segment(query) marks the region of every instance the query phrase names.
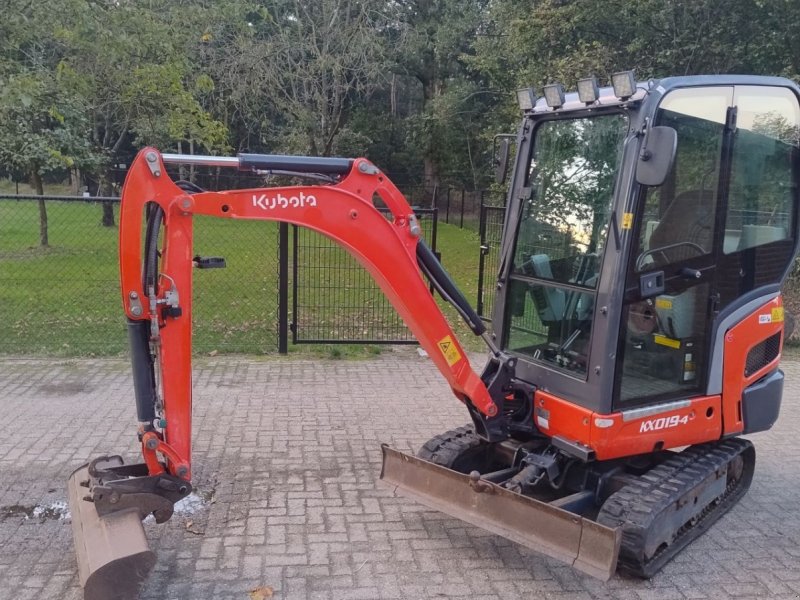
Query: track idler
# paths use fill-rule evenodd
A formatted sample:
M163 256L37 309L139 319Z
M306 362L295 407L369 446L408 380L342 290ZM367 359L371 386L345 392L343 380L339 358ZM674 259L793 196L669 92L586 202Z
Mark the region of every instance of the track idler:
M172 517L174 503L190 493L191 484L168 474L149 476L146 464L124 465L121 456L102 456L74 471L68 480L68 494L80 582L84 589L84 600L135 600L143 583L155 564L155 553L149 549L142 522L147 515L153 514L158 524Z

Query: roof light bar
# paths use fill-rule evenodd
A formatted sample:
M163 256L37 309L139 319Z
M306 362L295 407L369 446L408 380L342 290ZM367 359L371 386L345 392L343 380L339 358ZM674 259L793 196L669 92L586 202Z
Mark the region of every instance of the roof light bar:
M577 83L578 96L580 101L586 104L592 104L598 100L599 96L599 87L597 78L593 76L588 78L580 79Z
M544 86L543 91L546 102L549 107L555 109L559 108L565 104L565 93L563 85L557 83Z
M520 110L525 111L533 110L536 103L536 94L533 87L527 87L529 88L517 89L516 94L517 100Z
M636 90L634 71L630 70L616 73L611 76L611 81L615 96L616 96L622 100L625 100L633 96Z

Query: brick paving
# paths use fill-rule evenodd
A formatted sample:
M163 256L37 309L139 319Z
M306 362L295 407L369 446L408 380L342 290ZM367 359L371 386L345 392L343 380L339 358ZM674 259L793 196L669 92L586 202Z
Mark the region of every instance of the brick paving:
M753 487L740 504L649 582L618 577L604 584L503 539L403 499L377 484L381 441L405 451L415 451L428 437L466 421L466 415L429 361L403 348L366 361L315 361L294 358L248 359L220 358L200 360L196 366L194 470L198 496L166 525L147 524L151 546L158 554L158 564L141 597L147 599L247 599L250 588L271 586L277 599L305 600L465 598L471 600L545 599L800 598L800 452L800 363L785 363L787 382L781 419L772 431L753 436L759 456ZM2 358L0 368L0 526L0 599L81 599L68 519L63 513L69 472L93 456L114 451L136 459L132 389L127 363L120 360L46 361Z

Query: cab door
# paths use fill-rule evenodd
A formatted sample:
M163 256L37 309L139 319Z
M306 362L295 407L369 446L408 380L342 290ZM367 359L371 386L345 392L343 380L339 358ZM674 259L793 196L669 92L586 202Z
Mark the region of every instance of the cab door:
M632 228L633 241L627 272L621 331L618 345L614 409L693 395L705 387L710 323L718 307L716 288L718 256L717 240L723 199L727 193L729 166L735 120L732 86L714 87L677 89L664 96L656 115L655 124L675 128L679 137L674 165L664 184L658 187L643 188L640 192Z

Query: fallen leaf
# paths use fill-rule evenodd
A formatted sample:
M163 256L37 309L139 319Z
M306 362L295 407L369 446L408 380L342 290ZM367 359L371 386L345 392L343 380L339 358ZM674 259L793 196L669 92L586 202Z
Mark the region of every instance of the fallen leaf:
M217 350L213 350L208 353L208 355L211 357L217 356L218 352Z
M195 535L202 535L205 533L204 532L197 529L192 526L194 525L192 520L187 520L185 524L185 530Z
M272 587L266 586L260 586L249 591L248 593L251 600L264 600L273 597L274 591Z

